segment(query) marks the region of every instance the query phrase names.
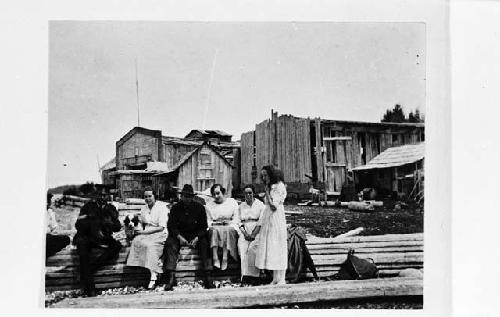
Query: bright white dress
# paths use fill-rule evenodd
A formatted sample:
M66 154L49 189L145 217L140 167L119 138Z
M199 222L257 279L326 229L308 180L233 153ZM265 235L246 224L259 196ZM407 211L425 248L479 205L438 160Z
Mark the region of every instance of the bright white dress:
M258 243L258 237L260 234L257 235L255 240L251 241L246 241L242 232L238 227L239 238L238 239L238 247L241 263L241 276L250 276L259 277L260 271L255 265L255 259ZM249 234L251 234L257 225L259 220L262 216L265 206L259 199L255 199L251 206L246 203L246 201L242 202L239 207L239 219L245 230Z
M265 203L265 208L262 216L259 221L261 225L256 256L255 264L259 269L276 270L286 270L288 262L287 253L287 232L284 208L283 204L287 194L286 188L282 181L272 185L271 184L270 197L273 203L277 207L276 211L272 211L267 200Z
M127 266L139 266L147 268L152 271L158 273L163 273L162 267L158 266L158 261L162 254L164 245L168 235L167 228L167 224L169 213L168 207L163 203L157 201L151 210L147 205L142 207L141 212L141 221L146 224L145 229L161 226L164 230L156 233L136 236L133 240L127 260Z

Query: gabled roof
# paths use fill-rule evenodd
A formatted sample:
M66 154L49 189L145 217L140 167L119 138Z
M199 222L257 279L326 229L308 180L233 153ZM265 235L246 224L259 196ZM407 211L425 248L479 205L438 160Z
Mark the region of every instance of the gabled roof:
M199 150L204 146L208 147L217 155L223 160L230 166L233 167L233 166L216 148L206 142L204 142L195 149L187 153L173 166L169 169L156 174L153 176L157 176L167 174L174 172L180 168L185 162Z
M161 137L162 133L161 130L153 130L141 127L134 127L121 138L117 141L117 145L121 145L136 133L140 133L154 137Z
M364 170L377 169L395 167L404 165L414 163L421 160L425 158L425 141L417 144L412 144L389 148L384 151L375 157L366 165L359 166L352 169L357 171Z

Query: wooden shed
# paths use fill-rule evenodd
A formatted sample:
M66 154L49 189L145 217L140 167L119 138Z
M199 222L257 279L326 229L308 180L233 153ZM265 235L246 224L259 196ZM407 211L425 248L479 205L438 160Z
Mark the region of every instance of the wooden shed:
M354 177L358 190L364 188L374 188L388 192L396 192L400 196L409 196L412 191L418 185L422 186L425 151L425 142L420 143L393 147L387 149L364 165L359 166L354 168Z
M227 159L222 156L216 148L205 142L192 151L184 155L177 164L168 170L154 175L155 182L160 186L181 187L185 184L191 184L195 191L203 191L210 187L216 183L222 184L230 195L233 187L232 180L233 165Z
M153 130L135 126L116 142L116 155L113 165L111 162L101 169L101 175L105 184L114 184L121 199L142 197L144 186L152 186L157 197L162 199L171 184L163 178L151 177L155 174L180 169L180 163L185 161L186 157L190 156L203 145L207 145L227 162L231 166L235 167L231 169L230 178L230 188L240 184L239 171L239 142L231 142L231 135L219 130L193 130L184 138L169 136L164 136L160 130Z
M271 118L256 125L255 130L243 133L241 137L241 184L253 183L258 186L261 182L258 176L258 172L265 165L270 164L282 169L289 192L300 197L308 194L311 185L319 187L332 195L340 195L341 190L353 168L365 164L377 155L389 147L420 142L424 140L424 124L402 123L380 123L302 118L289 115L278 116L277 112L272 112Z

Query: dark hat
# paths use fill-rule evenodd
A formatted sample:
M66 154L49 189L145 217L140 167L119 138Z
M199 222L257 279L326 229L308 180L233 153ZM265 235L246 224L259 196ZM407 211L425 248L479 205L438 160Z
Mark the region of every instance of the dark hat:
M185 184L182 189L181 194L192 196L194 196L194 191L192 185L188 184Z

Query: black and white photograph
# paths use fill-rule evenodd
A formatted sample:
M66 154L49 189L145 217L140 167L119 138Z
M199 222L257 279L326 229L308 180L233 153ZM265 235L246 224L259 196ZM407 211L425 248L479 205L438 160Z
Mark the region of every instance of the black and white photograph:
M500 63L499 3L492 1L454 0L286 0L199 0L43 1L23 0L0 3L0 64L2 156L0 253L2 257L0 299L3 314L30 315L142 315L243 314L298 315L304 313L344 316L496 316L498 241L498 167L497 106Z
M423 309L424 247L426 75L426 23L418 22L291 22L93 21L49 21L47 190L44 286L46 308L264 308Z

